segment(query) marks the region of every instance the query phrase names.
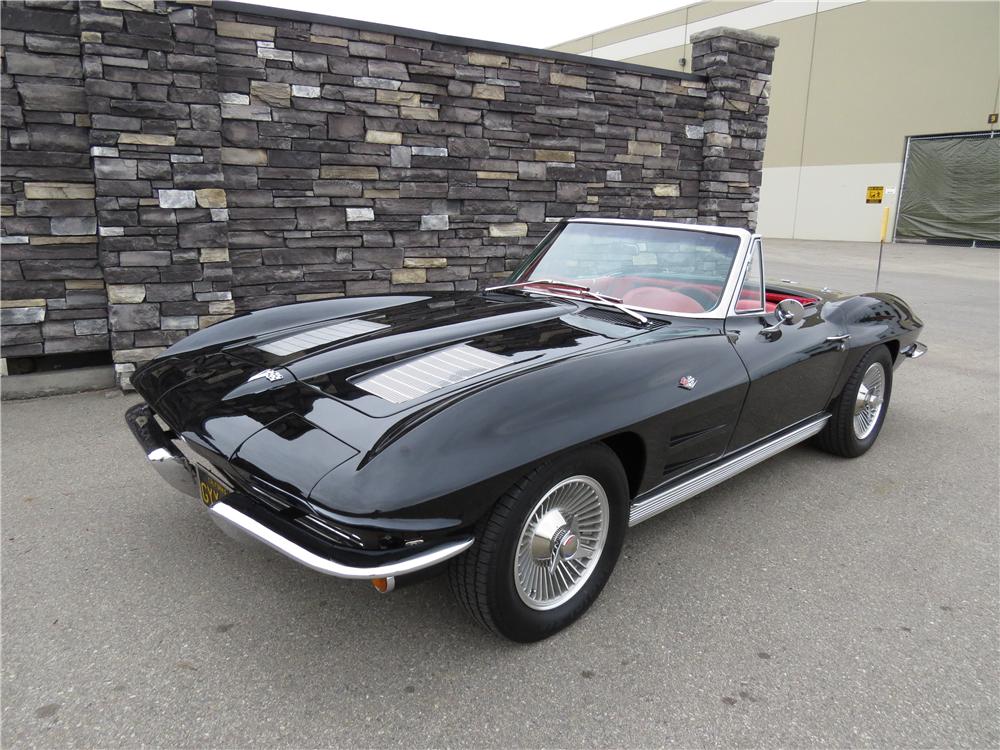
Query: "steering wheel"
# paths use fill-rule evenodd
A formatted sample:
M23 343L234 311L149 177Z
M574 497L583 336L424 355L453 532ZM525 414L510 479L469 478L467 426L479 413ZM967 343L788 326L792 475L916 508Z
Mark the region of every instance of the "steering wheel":
M717 304L718 298L700 287L692 286L685 286L671 290L678 293L683 294L699 303L706 311L712 308Z

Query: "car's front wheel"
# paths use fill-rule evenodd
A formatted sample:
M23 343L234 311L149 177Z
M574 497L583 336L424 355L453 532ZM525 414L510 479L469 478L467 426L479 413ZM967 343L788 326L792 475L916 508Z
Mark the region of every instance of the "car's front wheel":
M466 610L482 625L512 640L523 642L537 641L553 634L581 616L600 593L615 566L624 539L628 515L628 493L626 476L616 455L604 445L594 444L545 462L528 473L499 499L488 519L481 524L474 547L451 563L449 578L453 591Z
M892 359L887 347L880 345L868 351L855 368L831 409L832 415L825 428L817 437L817 444L825 451L845 457L857 457L866 452L876 441L888 410L892 383Z

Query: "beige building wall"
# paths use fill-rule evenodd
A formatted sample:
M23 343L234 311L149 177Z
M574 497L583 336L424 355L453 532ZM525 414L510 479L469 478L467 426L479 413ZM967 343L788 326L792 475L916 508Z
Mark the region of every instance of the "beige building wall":
M555 49L690 72L690 34L715 26L733 26L776 36L781 40L774 67L770 117L759 212L759 231L768 237L878 241L883 206L865 204L865 187L883 185L892 221L907 136L987 130L987 114L997 111L1000 94L1000 3L994 0L921 2L880 0L739 2L709 0L559 45Z

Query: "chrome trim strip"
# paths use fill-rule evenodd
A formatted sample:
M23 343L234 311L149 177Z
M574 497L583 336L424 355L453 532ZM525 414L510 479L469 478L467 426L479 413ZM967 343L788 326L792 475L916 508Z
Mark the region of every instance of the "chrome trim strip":
M756 233L751 238L750 244L744 261L743 268L740 272L729 308L729 316L759 316L766 315L766 274L762 240ZM759 250L761 260L761 279L764 286L762 290L762 296L764 303L764 307L747 310L740 310L736 309L747 273L752 262L753 254Z
M630 509L629 527L634 526L724 481L794 445L806 440L821 431L831 415L825 414L789 432L769 440L664 490L654 490L637 499Z
M573 282L560 281L552 279L532 279L525 281L512 283L508 283L487 287L482 291L491 292L506 289L515 288L519 288L531 285L550 285L573 289L585 292L589 292L590 288Z
M928 349L927 345L919 342L916 342L902 352L906 357L915 359L920 357L927 353Z
M693 223L660 221L654 220L633 219L577 217L568 219L566 223L595 223L677 229L693 231L697 231L735 236L748 241L752 235L747 229Z
M462 553L474 543L474 536L442 545L406 559L383 565L371 567L359 567L347 565L321 557L307 550L224 502L220 501L208 507L212 517L228 528L245 534L298 563L321 573L341 578L361 580L399 576L425 569Z

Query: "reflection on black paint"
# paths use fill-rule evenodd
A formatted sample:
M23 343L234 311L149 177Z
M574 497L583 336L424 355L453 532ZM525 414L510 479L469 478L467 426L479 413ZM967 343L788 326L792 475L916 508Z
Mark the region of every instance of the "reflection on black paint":
M294 493L300 497L306 497L317 481L330 470L357 454L355 449L311 424L298 415L289 414L272 423L249 438L239 449L233 461L235 466L263 478L281 488Z
M301 499L315 487L308 503L345 522L366 520L383 529L439 530L474 523L547 444L562 449L621 430L633 430L644 443L647 459L642 490L762 434L789 426L798 413L819 409L844 369L840 346L826 342L826 336L852 332L851 349L899 335L901 328L920 329L921 323L901 300L884 295L841 297L818 294L819 302L799 326L783 326L772 341L759 334L775 316L738 316L725 322L726 333L740 332L734 344L723 333L721 321L674 318L660 326L621 325L580 314L597 308L581 303L499 292L414 298L366 306L362 316L392 326L357 339L337 341L280 358L255 348L246 337L168 356L141 368L134 380L138 390L171 427L204 451L221 470L233 455L231 469L246 481L250 475ZM351 379L365 372L461 342L510 359L511 365L405 404L391 404L352 386ZM289 334L325 323L313 314L297 327L293 316L284 317ZM266 367L278 368L285 376L276 381L247 381ZM692 373L700 382L694 392L677 388L678 379ZM457 466L455 456L470 447ZM754 382L748 393L746 369ZM359 451L373 457L364 465Z

